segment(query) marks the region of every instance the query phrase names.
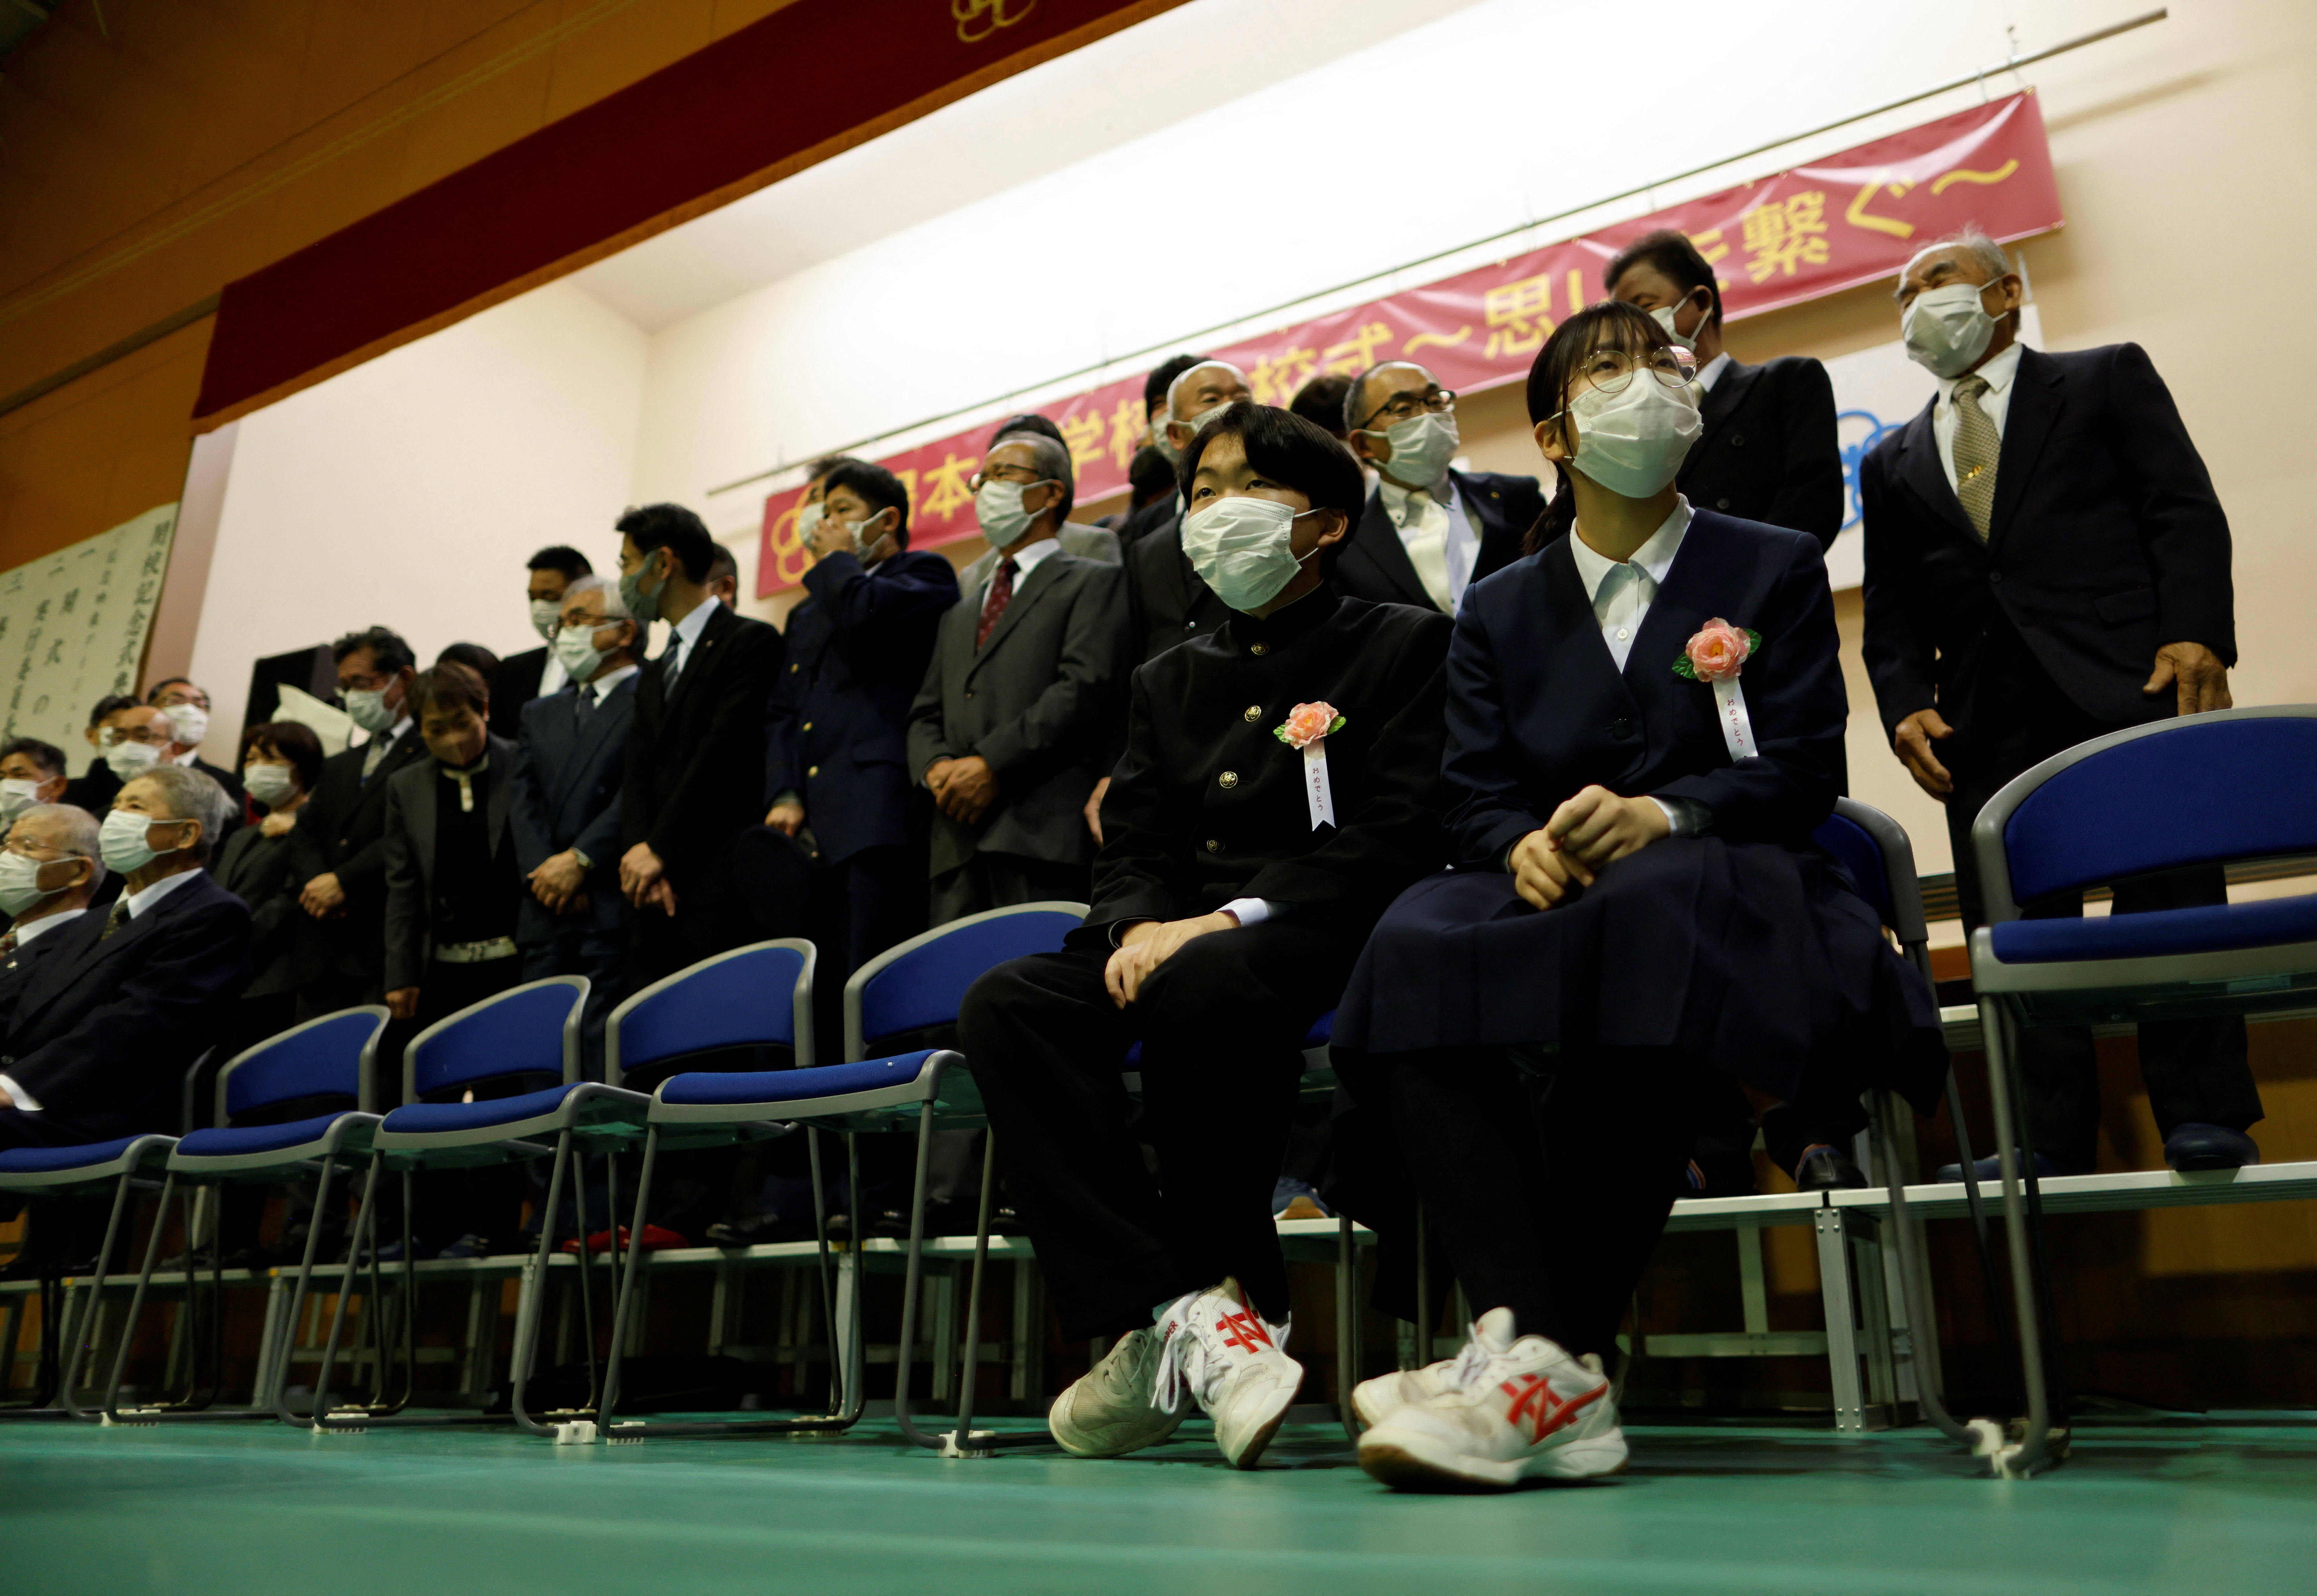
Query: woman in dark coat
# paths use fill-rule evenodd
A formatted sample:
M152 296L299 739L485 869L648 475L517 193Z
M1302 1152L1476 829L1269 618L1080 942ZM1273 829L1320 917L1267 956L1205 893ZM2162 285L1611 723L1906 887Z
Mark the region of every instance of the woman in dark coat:
M1463 1360L1363 1386L1363 1465L1390 1482L1507 1485L1530 1475L1577 1476L1622 1467L1625 1453L1600 1363L1671 1208L1714 1074L1732 1075L1759 1096L1809 1107L1889 1081L1928 1103L1945 1063L1932 994L1884 942L1875 916L1810 838L1844 786L1845 696L1831 596L1815 539L1688 507L1672 482L1699 426L1692 369L1646 314L1611 302L1572 316L1542 350L1528 381L1529 416L1561 486L1523 560L1470 589L1450 648L1445 775L1453 868L1403 892L1373 935L1344 999L1334 1036L1363 1107L1383 1109L1460 1283L1484 1314Z

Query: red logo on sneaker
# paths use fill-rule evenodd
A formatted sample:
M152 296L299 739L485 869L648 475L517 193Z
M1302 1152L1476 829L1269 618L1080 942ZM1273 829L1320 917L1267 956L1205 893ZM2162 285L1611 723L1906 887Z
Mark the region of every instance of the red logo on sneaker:
M1243 1310L1238 1313L1226 1313L1221 1316L1224 1345L1252 1352L1275 1345L1266 1328L1251 1311Z
M1606 1383L1575 1399L1562 1400L1555 1397L1545 1376L1530 1375L1506 1381L1500 1388L1513 1400L1506 1416L1507 1422L1518 1426L1525 1419L1531 1430L1531 1444L1540 1443L1548 1436L1575 1421L1583 1410L1607 1394L1610 1386Z

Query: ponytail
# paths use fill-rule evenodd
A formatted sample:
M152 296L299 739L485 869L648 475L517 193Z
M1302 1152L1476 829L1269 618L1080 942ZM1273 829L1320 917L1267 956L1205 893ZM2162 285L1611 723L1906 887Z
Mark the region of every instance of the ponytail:
M1567 463L1557 461L1552 462L1556 478L1554 491L1542 513L1525 535L1521 550L1524 555L1534 554L1561 538L1572 533L1575 517L1575 500Z

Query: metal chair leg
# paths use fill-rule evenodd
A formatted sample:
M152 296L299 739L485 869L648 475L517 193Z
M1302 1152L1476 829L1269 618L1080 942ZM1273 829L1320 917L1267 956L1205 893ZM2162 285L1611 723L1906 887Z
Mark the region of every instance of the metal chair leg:
M365 1318L375 1319L378 1312L375 1266L376 1192L383 1165L382 1157L374 1154L350 1239L348 1258L341 1278L315 1387L309 1425L317 1430L331 1428L328 1403L329 1387L343 1332L348 1301L353 1293L367 1242L373 1275L372 1298L365 1305Z
M656 1169L658 1143L658 1130L655 1126L647 1130L644 1154L639 1178L631 1239L622 1272L612 1331L612 1342L597 1407L598 1423L608 1428L615 1412L641 1248L645 1217ZM613 1228L612 1244L616 1249L616 1227Z
M89 1303L82 1316L83 1334L76 1336L59 1380L58 1398L65 1411L74 1418L92 1422L101 1421L102 1412L85 1410L77 1400L76 1385L85 1353L100 1344L104 1323L103 1293L110 1265L122 1226L123 1216L131 1199L131 1179L124 1173L116 1189L115 1198L99 1253Z
M538 1327L547 1290L554 1233L568 1161L569 1136L567 1131L559 1138L541 1221L539 1245L520 1287L511 1372L511 1411L519 1427L531 1434L553 1435L553 1427L541 1424L528 1412L524 1395L535 1357ZM588 1347L592 1387L594 1367L593 1319L589 1319ZM581 1269L584 1273L586 1238L582 1201Z
M931 1105L921 1103L911 1210L911 1224L907 1252L900 1330L896 1361L894 1414L898 1427L911 1442L929 1449L942 1450L942 1440L917 1428L909 1412L909 1387L914 1360L923 1235L933 1122Z
M1892 1093L1885 1088L1874 1093L1872 1132L1882 1144L1879 1154L1891 1206L1889 1220L1897 1251L1901 1296L1909 1323L1918 1403L1926 1418L1952 1439L1968 1444L1975 1439L1968 1429L1953 1417L1946 1404L1936 1317L1930 1303L1927 1261L1921 1254L1921 1236L1908 1208L1900 1161L1889 1140Z
M121 1423L117 1400L128 1358L153 1276L157 1269L170 1213L177 1194L177 1178L174 1172L166 1175L158 1208L103 1397L102 1410L107 1422ZM187 1227L187 1286L186 1312L191 1310L192 1251L192 1242L190 1223Z
M299 1415L288 1406L287 1393L291 1359L303 1312L328 1207L331 1180L338 1167L335 1157L324 1158L318 1176L313 1217L287 1310L279 1327L272 1357L270 1389L260 1394L259 1400L271 1405L277 1419L297 1427L310 1424L311 1414ZM353 1255L350 1242L349 1270Z
M2003 1448L1993 1459L1998 1471L2024 1478L2045 1464L2053 1427L2038 1310L2039 1297L2020 1170L2019 1115L2008 1058L2008 1037L2003 1027L2007 1017L1999 1002L1982 999L1980 1007L1993 1100L2002 1183L2002 1202L2026 1406L2025 1438L2015 1447Z
M1348 1439L1356 1443L1361 1432L1351 1396L1358 1379L1360 1361L1357 1278L1358 1260L1350 1215L1339 1212L1336 1288L1337 1378L1339 1400L1339 1417Z
M985 1161L982 1173L975 1250L965 1312L964 1360L960 1381L957 1423L943 1449L944 1455L959 1457L987 1456L995 1437L989 1432L975 1433L971 1427L979 1358L979 1331L995 1176L995 1134L985 1132Z

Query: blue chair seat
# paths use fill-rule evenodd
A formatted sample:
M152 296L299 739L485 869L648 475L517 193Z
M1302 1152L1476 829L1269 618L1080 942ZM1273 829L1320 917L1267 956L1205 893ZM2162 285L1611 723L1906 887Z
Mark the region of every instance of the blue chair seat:
M938 1050L929 1049L880 1060L783 1071L751 1072L691 1072L670 1077L659 1089L660 1100L670 1105L713 1106L802 1101L903 1085L917 1080Z
M300 1146L323 1139L343 1116L333 1114L282 1124L238 1128L214 1128L192 1132L180 1141L175 1151L179 1159L241 1157Z
M2317 940L2317 893L2242 903L2080 919L2018 919L1994 925L1990 940L1997 958L2006 964L2056 963L2185 955L2255 948Z
M389 1113L380 1127L382 1134L423 1134L464 1132L502 1125L554 1113L573 1089L570 1085L560 1085L537 1091L473 1102L425 1103L407 1105Z
M54 1147L26 1147L0 1152L0 1174L31 1174L67 1172L106 1164L120 1159L141 1137L130 1136L101 1143Z

